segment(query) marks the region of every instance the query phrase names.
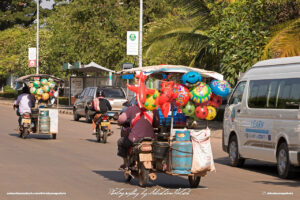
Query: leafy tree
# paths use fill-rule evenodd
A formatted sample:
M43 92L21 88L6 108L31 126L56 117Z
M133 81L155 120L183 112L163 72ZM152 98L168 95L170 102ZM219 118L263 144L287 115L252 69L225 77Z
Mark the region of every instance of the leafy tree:
M1 0L0 3L0 31L9 28L13 27L15 25L21 25L27 27L29 26L35 21L36 17L36 1L34 0ZM51 12L41 8L40 9L40 13L42 17L46 17L49 12Z
M224 9L221 16L222 19L219 24L210 30L210 43L212 47L213 53L218 54L219 58L220 58L221 70L225 77L233 84L235 83L239 75L239 72L244 72L248 69L255 63L260 60L263 48L266 44L266 40L269 34L268 27L268 21L265 19L271 19L268 13L264 12L264 6L261 0L239 0Z

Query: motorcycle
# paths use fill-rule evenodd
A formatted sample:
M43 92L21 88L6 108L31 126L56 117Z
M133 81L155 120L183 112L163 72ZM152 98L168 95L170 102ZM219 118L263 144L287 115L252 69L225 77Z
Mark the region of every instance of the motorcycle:
M103 144L107 142L107 137L112 133L110 129L109 130L110 125L109 116L106 114L102 114L99 118L96 123L97 124L96 129L96 136L97 142L99 142L100 143L102 139Z
M19 130L20 130L19 136L23 138L24 139L28 136L31 131L31 125L32 121L31 118L31 114L29 113L24 113L21 117L21 122Z
M145 137L136 142L129 150L129 153L127 159L127 165L128 167L124 169L124 176L126 181L128 182L133 178L138 177L139 181L139 186L144 187L148 184L149 180L149 178L153 181L157 178L156 174L153 171L153 167L152 146L152 138L149 138Z

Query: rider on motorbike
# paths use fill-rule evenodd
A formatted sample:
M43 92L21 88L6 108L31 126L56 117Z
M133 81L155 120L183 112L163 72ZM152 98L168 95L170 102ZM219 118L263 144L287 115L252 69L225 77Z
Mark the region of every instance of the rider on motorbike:
M17 115L19 116L18 122L20 127L21 123L21 116L25 113L30 113L31 115L31 108L34 107L35 103L35 99L33 95L30 94L30 91L27 85L25 85L22 89L22 94L20 94L17 98L17 99L14 103L13 107L14 109L17 107L18 107L17 111Z
M105 95L103 91L102 90L98 90L96 94L96 98L93 100L92 105L92 110L96 111L96 113L94 117L92 123L93 121L93 134L96 134L96 129L97 123L96 125L97 120L101 117L102 114L106 114L108 112L106 111L111 111L112 109L110 102L106 99L105 100ZM110 130L110 127L107 128Z
M153 128L158 128L160 123L158 111L156 110L152 111L148 111L144 108L140 108L138 105L134 105L132 106L131 106L124 112L119 116L118 122L121 126L122 125L130 123L130 130L129 134L122 137L118 140L118 151L117 155L123 158L124 163L119 167L122 168L126 168L128 151L131 146L133 146L133 143L144 137L149 137L153 138L154 137L154 133Z

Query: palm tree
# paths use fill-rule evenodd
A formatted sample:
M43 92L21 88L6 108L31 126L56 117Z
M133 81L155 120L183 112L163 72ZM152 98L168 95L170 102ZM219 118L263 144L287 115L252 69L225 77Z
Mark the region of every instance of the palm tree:
M196 67L201 66L201 68L219 71L219 61L214 53L211 53L210 49L211 47L209 43L209 33L210 27L215 25L218 21L218 17L211 6L210 1L202 0L181 0L180 2L185 5L183 6L189 14L189 16L180 19L174 18L166 22L160 23L158 22L152 23L147 35L147 40L148 44L146 47L146 51L145 56L148 57L156 53L154 49L160 49L154 47L168 45L176 43L192 52L192 51L196 52L193 58L188 65Z
M277 5L282 7L280 15L285 19L281 20L279 18L278 23L270 28L272 33L270 38L263 51L262 59L273 58L283 57L296 56L300 56L300 0L293 1L289 0L268 0L269 3Z

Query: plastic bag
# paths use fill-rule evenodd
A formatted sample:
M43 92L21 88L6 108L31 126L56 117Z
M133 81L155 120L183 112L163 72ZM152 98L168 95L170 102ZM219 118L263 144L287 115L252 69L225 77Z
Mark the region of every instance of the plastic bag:
M209 128L197 131L191 131L191 137L193 149L193 156L191 172L194 173L204 173L204 174L208 171L215 171L215 167L212 152L210 140L210 130Z

